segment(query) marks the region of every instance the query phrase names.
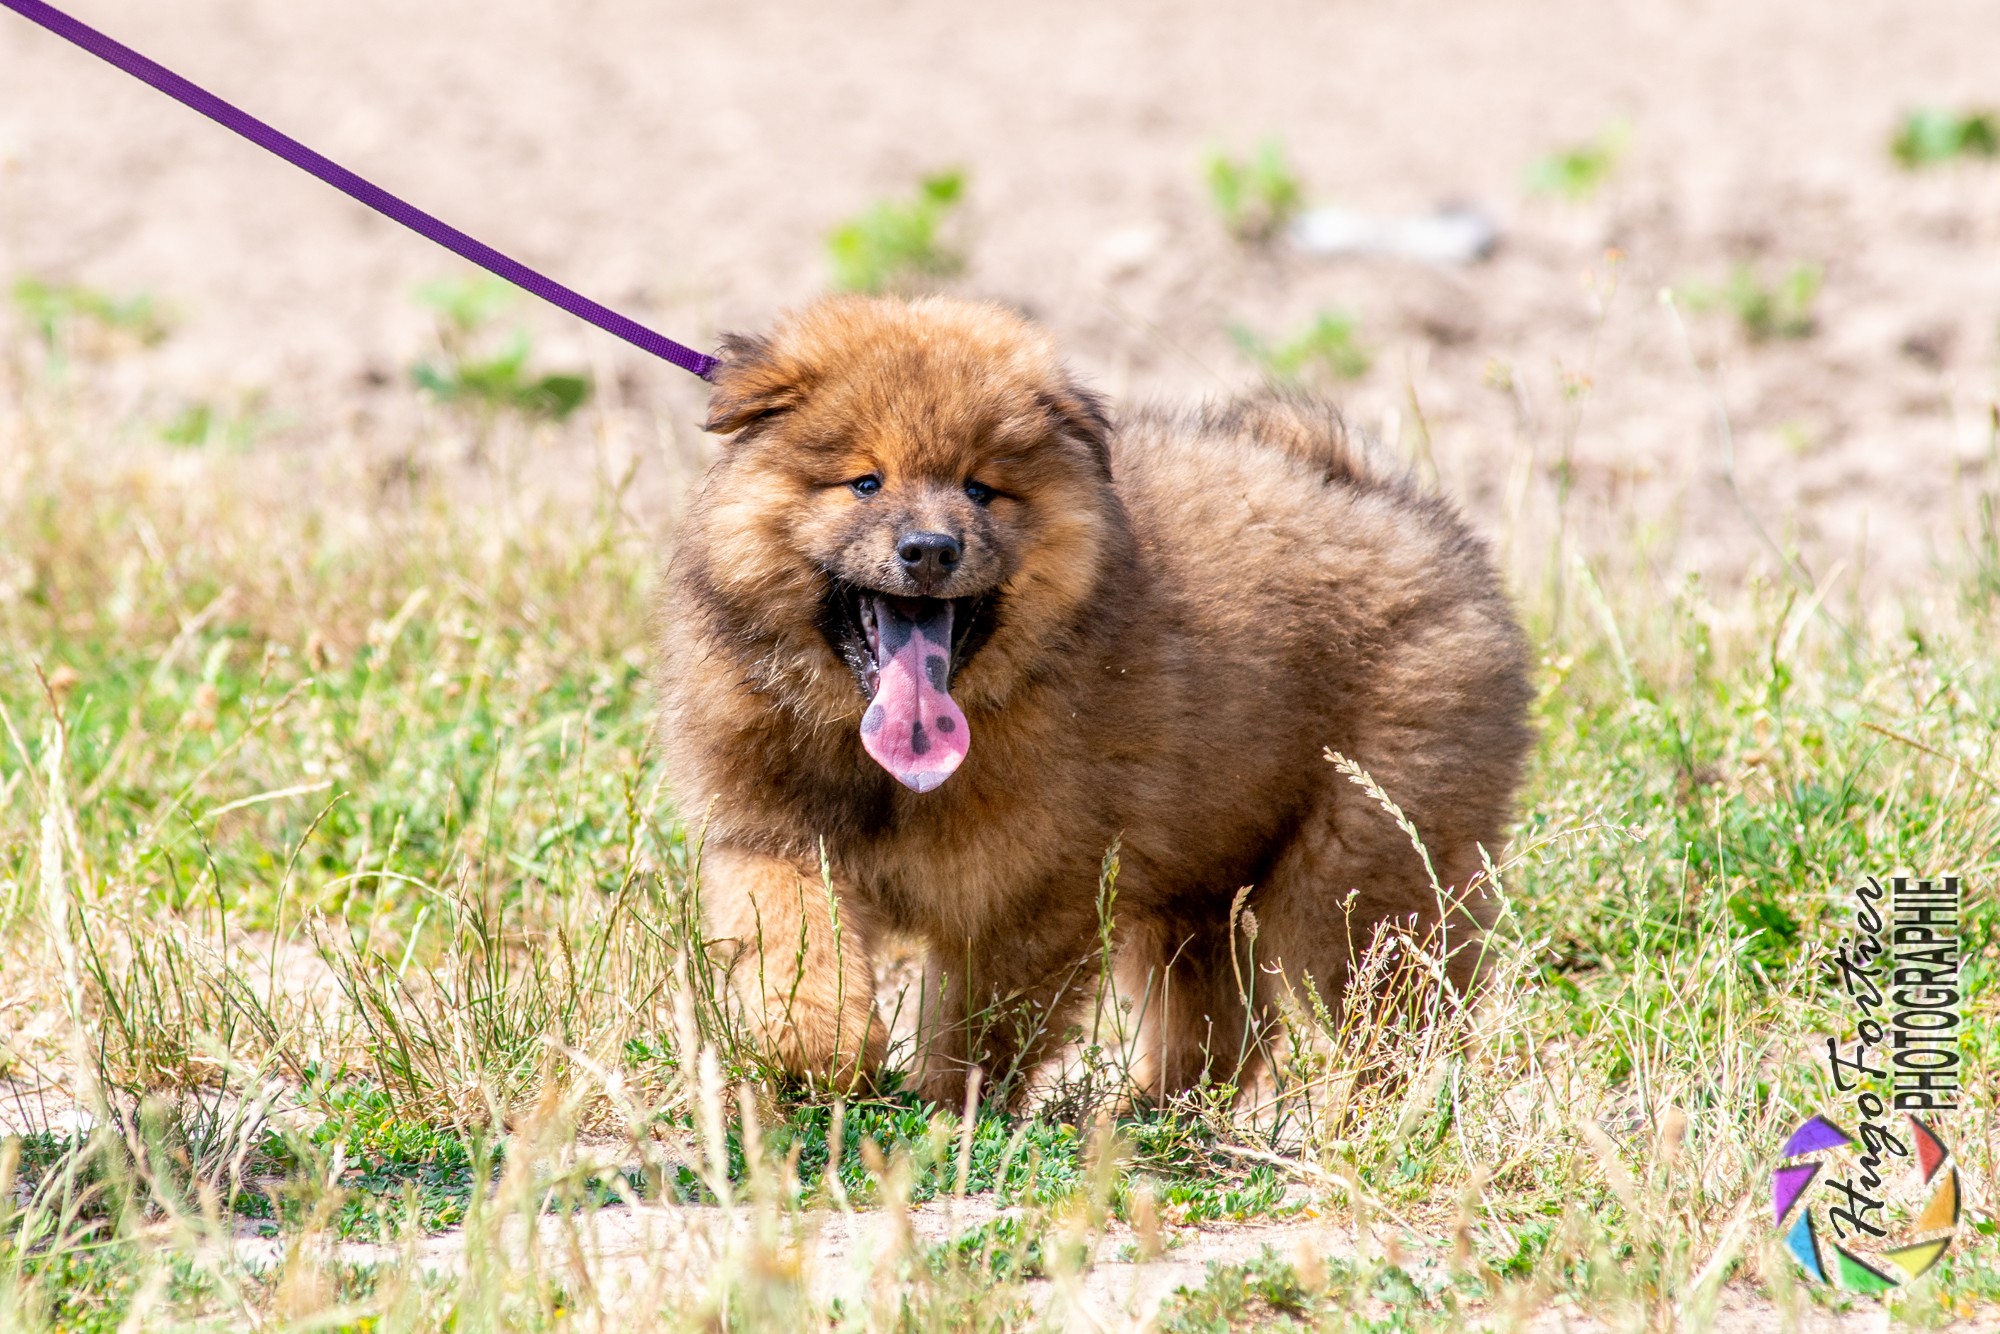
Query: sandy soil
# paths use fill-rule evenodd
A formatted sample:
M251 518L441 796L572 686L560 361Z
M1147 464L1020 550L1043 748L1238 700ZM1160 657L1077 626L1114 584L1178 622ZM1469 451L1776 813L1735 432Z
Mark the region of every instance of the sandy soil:
M1227 326L1280 335L1324 308L1354 311L1378 354L1371 374L1344 392L1354 417L1434 466L1504 540L1537 543L1552 519L1549 479L1567 448L1575 468L1569 525L1594 551L1634 550L1664 579L1693 567L1724 583L1771 561L1759 525L1843 594L1920 590L1956 555L1969 487L1994 484L1988 413L2000 364L2000 165L1900 172L1884 146L1910 106L1980 104L2000 63L2000 24L1985 3L1636 0L1187 3L1020 4L989 11L882 0L832 8L584 0L572 5L364 0L75 0L91 20L450 220L689 342L760 322L824 284L823 235L839 220L944 163L971 173L971 268L955 289L1017 302L1050 322L1080 367L1121 399L1217 394L1255 381ZM127 368L133 396L165 419L179 403L262 396L271 433L303 447L355 447L398 434L419 409L403 368L427 348L429 319L410 292L458 262L10 15L0 22L0 271L156 294L179 314L177 335ZM1246 255L1223 235L1204 199L1198 163L1208 146L1243 147L1282 134L1315 200L1392 214L1470 199L1502 221L1506 240L1490 263L1446 272L1405 261ZM1684 340L1657 291L1719 282L1741 261L1774 276L1798 262L1824 266L1819 334L1799 342L1749 346L1724 314L1691 314ZM699 384L553 312L521 310L548 358L616 370L639 421L685 427L697 415ZM1624 119L1631 147L1608 188L1581 205L1532 198L1523 189L1527 163ZM1742 504L1729 489L1716 406L1730 421ZM1606 248L1623 254L1608 302Z
M938 1200L907 1209L815 1210L775 1218L747 1205L612 1204L572 1216L541 1214L533 1246L520 1216L503 1219L496 1251L475 1252L464 1229L451 1229L395 1246L271 1233L269 1223L242 1219L227 1244L241 1263L267 1268L302 1246L296 1259L343 1264L413 1265L422 1273L463 1274L472 1266L555 1267L616 1303L639 1307L684 1301L690 1292L707 1292L725 1264L803 1286L817 1304L838 1299L855 1310L870 1302L871 1273L909 1246L931 1246L965 1235L1003 1215L989 1196ZM1155 1236L1156 1253L1140 1254L1140 1238L1122 1223L1109 1223L1086 1272L1031 1281L1024 1295L1062 1329L1149 1331L1178 1292L1200 1290L1212 1264L1246 1264L1269 1247L1310 1275L1323 1260L1358 1262L1394 1246L1398 1264L1428 1288L1444 1281L1452 1262L1448 1228L1378 1226L1364 1235L1349 1219L1319 1215L1305 1187L1295 1186L1305 1210L1290 1219L1163 1226ZM1675 1321L1721 1334L1863 1334L1892 1327L1887 1308L1861 1299L1836 1312L1806 1301L1803 1285L1776 1301L1746 1281L1726 1283L1707 1314L1682 1312ZM1506 1303L1481 1312L1468 1328L1517 1330L1540 1334L1600 1334L1616 1327L1563 1293L1539 1294L1521 1288ZM69 1089L30 1078L0 1078L0 1133L89 1131L93 1119L74 1105ZM579 1144L575 1152L624 1167L625 1144ZM2000 1329L2000 1315L1989 1311L1936 1326L1964 1330Z
M583 1272L600 1295L639 1309L709 1280L720 1266L732 1262L799 1279L817 1302L839 1299L850 1310L866 1308L871 1269L909 1245L928 1246L964 1235L999 1215L986 1201L934 1201L899 1216L829 1212L787 1220L756 1249L752 1218L707 1206L607 1208L578 1219L546 1217L539 1224L541 1262ZM1270 1248L1310 1274L1322 1261L1359 1259L1350 1231L1311 1221L1167 1229L1157 1258L1137 1259L1132 1234L1117 1225L1099 1243L1096 1263L1083 1275L1032 1281L1026 1294L1056 1327L1081 1331L1147 1331L1156 1327L1163 1306L1181 1290L1200 1290L1211 1264L1243 1264ZM1781 1317L1771 1302L1733 1285L1719 1295L1712 1316L1696 1326L1720 1334L1867 1334L1892 1327L1884 1309L1865 1304L1841 1313L1800 1301ZM1607 1334L1613 1327L1558 1296L1531 1308L1485 1312L1467 1328L1517 1330L1532 1334ZM420 1270L461 1273L469 1261L461 1234L449 1233L420 1242L413 1258ZM1442 1282L1450 1259L1447 1247L1403 1241L1404 1269L1426 1286ZM352 1263L394 1263L400 1255L390 1247L350 1243L327 1246L326 1258ZM271 1265L285 1249L246 1225L233 1246L239 1258ZM524 1256L525 1229L504 1228L501 1246L509 1257Z

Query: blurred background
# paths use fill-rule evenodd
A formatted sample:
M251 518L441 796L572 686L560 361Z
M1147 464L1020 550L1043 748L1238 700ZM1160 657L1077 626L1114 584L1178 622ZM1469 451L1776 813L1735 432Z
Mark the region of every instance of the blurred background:
M1275 377L1318 385L1473 510L1517 570L1599 559L1670 584L1694 570L1719 587L1755 575L1863 604L1923 591L1990 533L2000 302L2000 161L1996 156L2000 20L1979 0L1924 4L1607 0L1045 4L982 8L872 0L849 5L367 0L73 0L73 12L450 222L676 338L702 347L836 285L954 292L1011 302L1048 323L1079 370L1120 402L1221 396ZM0 16L0 263L15 370L38 385L61 376L115 407L94 446L173 462L174 451L314 469L315 487L381 488L414 470L454 470L509 441L507 485L553 496L616 481L625 504L661 531L704 454L698 382L523 296L508 296L455 259L11 14Z

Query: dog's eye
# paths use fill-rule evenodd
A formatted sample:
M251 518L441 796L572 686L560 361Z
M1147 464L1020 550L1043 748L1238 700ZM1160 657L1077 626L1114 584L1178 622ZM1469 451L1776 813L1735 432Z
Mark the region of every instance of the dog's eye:
M880 491L882 484L882 480L878 475L868 474L853 480L847 484L857 496L871 496Z
M983 506L989 504L994 496L994 491L989 485L976 481L968 481L964 488L965 494L976 504Z

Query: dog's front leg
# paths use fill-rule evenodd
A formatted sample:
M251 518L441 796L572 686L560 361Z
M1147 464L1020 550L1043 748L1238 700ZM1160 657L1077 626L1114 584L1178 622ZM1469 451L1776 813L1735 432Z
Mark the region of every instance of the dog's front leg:
M729 959L729 987L767 1061L791 1073L844 1087L879 1068L887 1048L887 1030L875 1010L868 919L854 895L845 895L818 871L768 854L737 848L708 849L704 857L701 889L711 936Z

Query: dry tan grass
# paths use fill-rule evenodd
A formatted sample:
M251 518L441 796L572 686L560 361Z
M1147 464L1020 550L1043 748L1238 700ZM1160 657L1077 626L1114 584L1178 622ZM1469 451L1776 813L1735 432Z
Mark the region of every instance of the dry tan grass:
M1628 576L1583 558L1527 562L1526 602L1544 637L1541 756L1524 824L1497 873L1508 898L1491 998L1456 1025L1421 1010L1290 1015L1284 1099L1240 1115L1223 1089L1168 1116L1131 1117L1105 1139L1090 1117L1117 1104L1118 1018L1040 1118L971 1124L1038 1175L956 1213L951 1198L963 1121L955 1112L883 1111L884 1143L843 1145L849 1178L826 1175L828 1104L766 1080L716 1004L690 925L698 858L650 760L646 601L677 453L639 451L631 417L501 426L483 460L461 452L472 426L300 456L178 449L146 437L96 381L108 368L14 358L0 407L0 1077L24 1092L7 1119L75 1108L96 1131L69 1144L10 1139L0 1210L0 1330L78 1325L396 1328L990 1327L1150 1317L1102 1299L1157 1241L1227 1263L1170 1306L1173 1320L1248 1321L1296 1300L1301 1318L1336 1327L1530 1327L1573 1318L1624 1329L1826 1318L1760 1222L1775 1146L1826 1090L1815 1036L1844 1022L1816 969L1839 923L1839 886L1863 870L1950 868L1990 884L2000 847L1994 740L2000 688L1981 649L1995 610L1977 575L1926 605L1853 614L1804 589L1655 598ZM1975 1087L1947 1131L1967 1176L1969 1227L1993 1224L1991 914L1973 919ZM1971 1247L1898 1308L1911 1321L1987 1309L2000 1281ZM542 496L507 459L568 458L593 482ZM1302 1202L1318 1218L1272 1228L1283 1254L1260 1261L1256 1225ZM1381 968L1423 968L1422 950L1382 943ZM223 1207L273 1211L272 1238L238 1244L263 1224ZM641 1218L679 1238L635 1246ZM377 1101L329 1101L335 1083Z

